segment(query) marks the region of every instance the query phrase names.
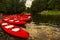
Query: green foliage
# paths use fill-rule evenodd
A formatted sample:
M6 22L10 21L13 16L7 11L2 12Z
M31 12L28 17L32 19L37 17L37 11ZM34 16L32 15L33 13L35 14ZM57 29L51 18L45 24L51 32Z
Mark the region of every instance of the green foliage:
M48 7L46 7L50 10L60 10L60 0L49 0L48 5Z
M32 4L31 8L29 8L25 11L32 13L36 13L40 12L44 10L60 10L60 0L34 0L32 3ZM25 3L24 5L25 1L23 0L24 1L16 0L0 0L0 12L3 11L5 13L19 13L24 12L26 8L25 7Z
M24 11L25 9L24 3L22 2L19 1L21 0L4 0L0 1L0 11L3 11L5 13L20 13Z
M35 13L40 12L44 10L60 10L60 0L34 0L32 4L31 9L30 8L31 13Z
M31 13L36 13L41 11L47 8L47 4L48 0L34 0L31 7Z
M60 15L60 11L54 10L45 10L47 11L43 11L40 13L38 14L49 15Z
M35 24L43 23L47 23L60 25L60 11L50 10L46 10L48 11L43 11L39 13L33 15L32 19Z

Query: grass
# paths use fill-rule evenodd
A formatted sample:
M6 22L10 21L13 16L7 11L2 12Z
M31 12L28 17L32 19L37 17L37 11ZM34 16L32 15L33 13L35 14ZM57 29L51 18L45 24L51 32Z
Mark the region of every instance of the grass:
M48 10L46 11L42 11L41 14L48 15L60 15L60 11L52 10Z

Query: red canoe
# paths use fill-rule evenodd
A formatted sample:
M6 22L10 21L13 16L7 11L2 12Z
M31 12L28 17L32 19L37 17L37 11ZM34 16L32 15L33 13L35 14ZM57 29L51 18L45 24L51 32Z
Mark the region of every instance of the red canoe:
M2 20L12 24L26 24L26 21L20 20L18 18L14 18L13 16L11 17L3 17Z
M9 34L17 37L24 38L28 38L29 37L29 33L23 29L18 27L19 26L17 26L4 22L3 21L1 25L3 30Z
M16 14L18 15L8 15L3 17L1 21L0 19L0 23L3 30L9 34L14 36L22 38L26 38L26 40L29 36L29 33L25 30L22 28L12 24L23 24L23 25L27 23L27 21L29 21L32 15L30 14L18 14L20 15Z
M22 14L18 15L11 15L13 16L9 15L11 16L6 16L1 19L3 20L10 23L15 24L26 24L26 21L29 21L31 17L31 15L27 15L23 14L25 15Z

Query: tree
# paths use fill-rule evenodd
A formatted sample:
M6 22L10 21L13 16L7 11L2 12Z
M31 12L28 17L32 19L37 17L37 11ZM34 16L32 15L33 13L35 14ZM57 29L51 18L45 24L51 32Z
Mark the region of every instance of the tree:
M48 10L60 10L60 0L49 0L48 5Z
M32 3L31 9L31 13L36 13L41 11L47 8L47 6L48 0L34 0Z
M0 2L0 10L4 11L4 13L20 13L24 11L25 9L24 2L26 1L14 0L3 0L1 1Z

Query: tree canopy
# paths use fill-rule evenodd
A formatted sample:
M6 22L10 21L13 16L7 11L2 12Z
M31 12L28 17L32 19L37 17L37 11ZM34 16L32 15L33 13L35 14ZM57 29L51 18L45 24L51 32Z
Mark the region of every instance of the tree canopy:
M21 1L19 0L1 0L0 3L0 12L3 11L5 13L18 13L16 12L20 13L24 11L25 10L24 1L19 2Z
M36 13L44 10L60 10L60 0L34 0L32 3L31 8L28 8L27 11L32 13ZM9 13L19 13L24 12L26 7L25 8L25 4L26 0L0 0L0 12Z

